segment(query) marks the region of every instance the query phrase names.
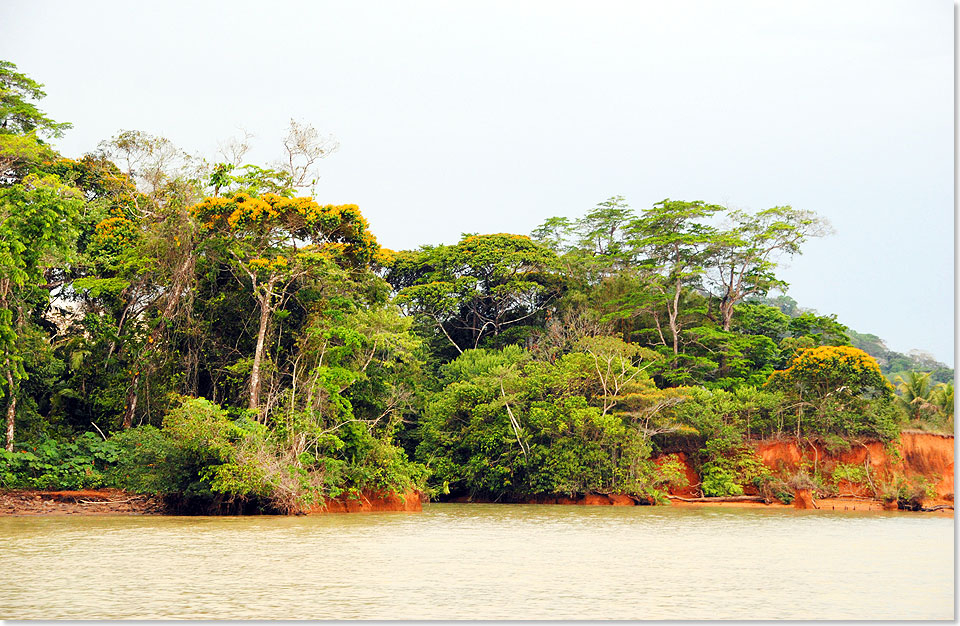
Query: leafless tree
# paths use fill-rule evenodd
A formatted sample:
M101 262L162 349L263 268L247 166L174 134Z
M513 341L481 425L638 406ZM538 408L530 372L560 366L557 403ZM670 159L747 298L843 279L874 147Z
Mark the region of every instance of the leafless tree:
M291 119L288 132L283 141L286 156L284 161L277 164L277 168L289 173L294 187L301 188L314 185L319 177L316 168L317 162L337 150L340 144L332 135L321 135L313 126Z

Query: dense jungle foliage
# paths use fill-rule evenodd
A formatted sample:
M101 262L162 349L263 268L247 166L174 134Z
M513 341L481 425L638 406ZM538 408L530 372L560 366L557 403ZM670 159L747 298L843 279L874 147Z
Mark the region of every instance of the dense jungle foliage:
M681 467L665 453L684 451L698 464L704 495L730 495L768 480L748 443L756 437L895 439L901 428L953 429L953 371L922 354L894 354L879 338L854 332L835 319L797 306L776 274L778 261L800 253L805 240L829 233L828 223L812 212L779 205L753 214L703 202L668 200L636 212L620 197L610 198L576 218L550 217L531 234L465 234L458 243L397 252L382 249L357 205L325 205L313 198L317 166L337 145L308 126L292 121L277 165L245 164L246 143L235 139L214 162L187 155L168 140L138 131L122 131L79 159L64 158L49 143L69 128L36 108L43 88L8 62L0 62L0 387L6 420L6 448L0 454L0 487L69 488L109 486L216 502L252 501L265 509L296 512L332 497L372 491L409 491L499 499L555 494L618 493L653 502L684 479Z

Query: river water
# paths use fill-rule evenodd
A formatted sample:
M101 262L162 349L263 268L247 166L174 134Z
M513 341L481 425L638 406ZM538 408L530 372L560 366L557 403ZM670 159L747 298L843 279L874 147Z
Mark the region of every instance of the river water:
M0 518L0 619L56 618L407 619L718 619L722 618L877 619L954 618L954 518L898 513L834 513L777 509L461 504L431 504L420 514L382 513L295 517L24 516Z

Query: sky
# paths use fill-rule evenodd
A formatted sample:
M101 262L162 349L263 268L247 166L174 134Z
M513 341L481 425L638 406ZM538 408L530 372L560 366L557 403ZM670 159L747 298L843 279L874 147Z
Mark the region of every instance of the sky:
M280 157L285 129L292 117L338 139L341 147L321 163L316 195L320 203L357 203L382 244L391 250L458 241L462 232L527 234L549 216L577 217L610 196L623 195L637 212L663 199L698 200L752 211L782 205L815 211L832 223L836 234L806 243L803 254L784 263L778 274L790 283L788 296L857 330L879 335L894 350L922 349L954 365L954 5L946 0L592 2L93 2L5 0L0 6L0 56L47 87L41 108L56 120L75 125L56 145L66 156L79 157L121 130L140 130L167 137L192 154L215 160L218 144L247 130L255 136L248 160L265 164Z

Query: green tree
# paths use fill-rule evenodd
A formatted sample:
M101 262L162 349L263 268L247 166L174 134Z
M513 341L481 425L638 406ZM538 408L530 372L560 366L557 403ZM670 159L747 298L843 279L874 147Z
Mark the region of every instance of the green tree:
M72 125L53 120L41 111L34 102L46 96L42 85L17 70L17 66L11 62L0 60L0 184L11 184L19 180L29 173L30 169L45 159L53 159L54 152L42 139L59 137Z
M44 114L31 100L40 100L46 96L42 85L17 70L17 66L12 62L0 60L0 134L16 134L20 135L39 134L51 137L61 137L64 131L72 127L69 123L56 122Z
M938 409L935 405L931 403L931 397L930 372L910 372L896 378L896 388L899 393L898 401L913 420L921 417L923 413L929 413Z
M619 260L627 253L627 229L636 217L622 196L614 196L598 204L576 222L576 231L579 238L578 247L592 257L605 257L612 264Z
M703 221L724 208L702 202L674 201L667 199L646 210L631 225L632 243L643 260L642 265L649 271L651 291L640 292L625 300L625 305L637 308L646 308L651 311L662 344L671 347L674 357L680 353L681 335L683 324L681 316L685 290L701 286L705 269L711 261L710 254L717 237L716 229ZM665 337L660 317L660 306L666 313L667 333Z
M622 196L615 196L597 204L583 216L575 220L563 217L551 217L532 232L533 239L549 247L559 255L563 255L563 264L568 275L575 274L589 285L594 285L603 280L615 276L631 266L633 259L633 250L629 243L629 227L636 217Z
M658 467L650 460L651 436L672 428L662 417L663 409L680 401L676 390L659 391L635 361L637 348L610 337L585 340L582 351L566 353L552 363L532 360L527 352L514 345L500 350L469 350L441 368L444 387L430 397L419 425L420 439L416 454L430 467L439 491L493 498L583 494L591 492L628 494L642 500L662 499L665 485L680 481L675 467Z
M398 254L390 265L387 280L399 291L398 302L410 312L418 316L443 335L457 353L479 346L483 337L500 335L510 327L531 321L555 296L555 277L550 273L557 265L557 257L550 249L523 236L506 234L467 235L455 246L424 247L417 251Z
M706 283L718 300L722 327L726 331L730 330L736 305L751 296L764 296L772 289L785 289L786 283L776 277L777 258L783 255L792 256L800 253L802 244L810 237L822 236L829 232L829 225L813 212L794 209L788 205L764 210L752 215L739 210L729 211L725 214L731 224L729 228L716 234L711 243L708 255L710 260L705 269Z
M6 446L9 451L13 450L16 414L21 382L27 374L23 367L24 339L29 333L31 309L49 307L48 272L51 268L62 267L72 254L79 208L84 203L77 189L62 184L55 176L39 177L26 177L23 183L0 189L0 341L2 345L6 408Z
M288 289L294 282L307 276L319 266L330 262L355 267L368 267L380 248L356 205L321 206L309 198L287 198L268 193L258 198L239 193L229 198L207 198L190 209L203 228L204 244L209 253L221 255L234 272L236 279L250 288L259 308L259 319L256 344L251 365L248 409L260 411L261 368L270 321L277 308L289 296ZM305 247L298 245L298 241L311 243Z
M939 383L933 389L930 396L930 400L944 416L952 419L954 415L954 383Z

